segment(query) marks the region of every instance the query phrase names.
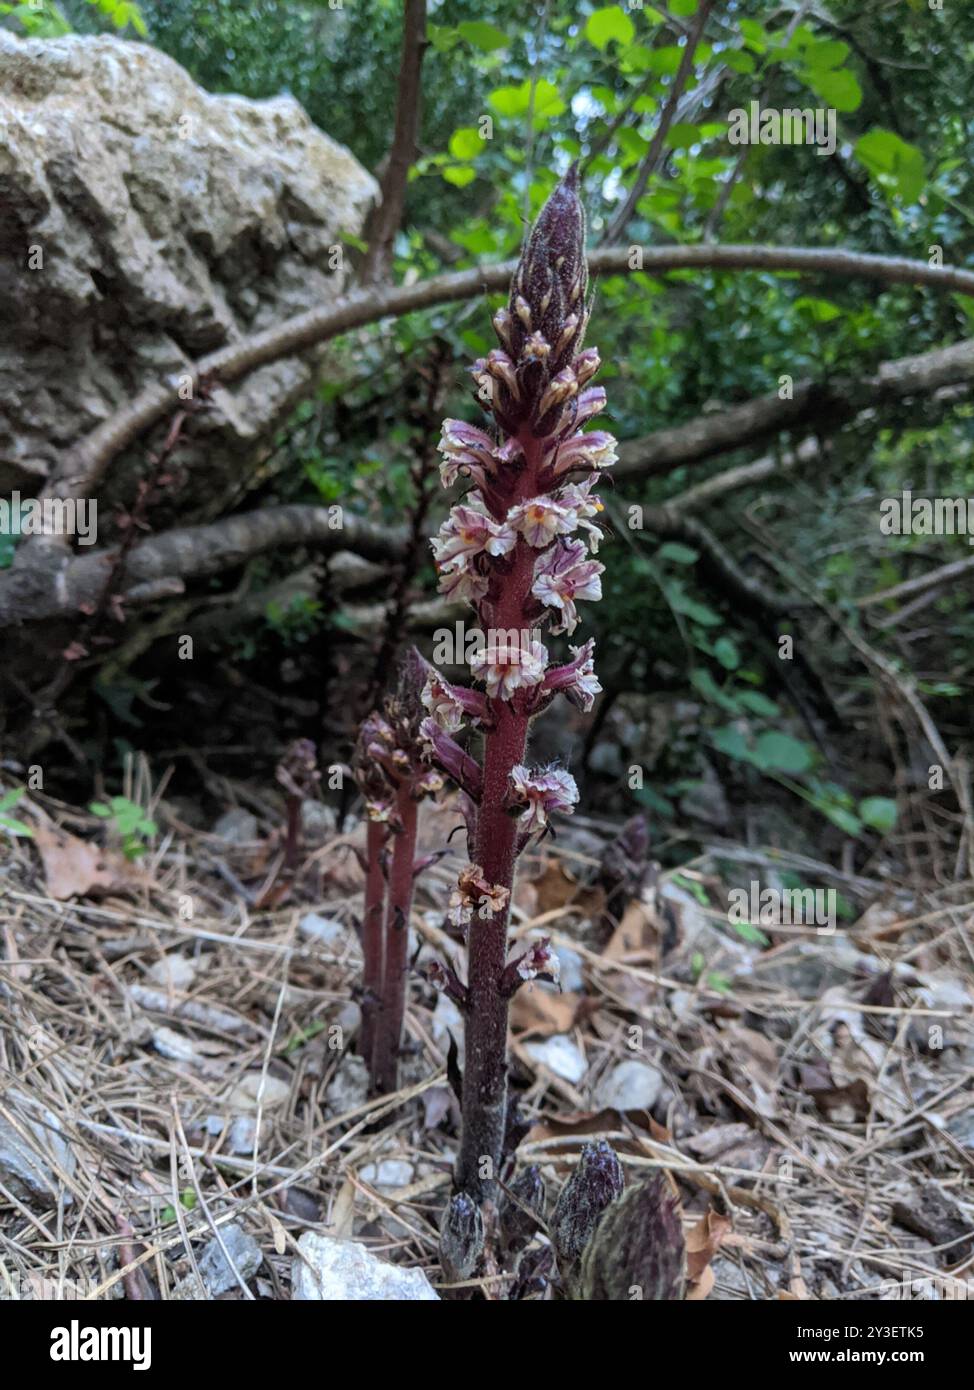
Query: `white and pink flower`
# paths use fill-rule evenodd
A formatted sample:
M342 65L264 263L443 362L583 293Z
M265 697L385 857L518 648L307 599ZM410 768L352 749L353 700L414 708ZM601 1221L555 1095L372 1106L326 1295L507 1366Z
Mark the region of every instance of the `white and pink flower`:
M442 568L438 584L438 591L446 597L457 601L464 600L476 605L487 593L489 586L488 577L460 562L456 564Z
M425 709L445 733L453 733L462 729L464 717L469 717L479 722L485 713L483 695L479 692L453 685L431 670L422 693L422 701Z
M436 564L444 566L461 559L465 561L479 554L499 556L509 553L516 544L517 536L509 525L496 523L483 508L479 493L472 493L467 502L453 507L447 519L441 527L438 535L431 543Z
M566 485L559 493L559 500L562 506L569 508L573 512L576 524L587 532L589 549L592 554L597 553L603 534L600 528L592 524L591 518L596 516L605 509L599 497L591 495L591 490L597 480L595 474L582 483Z
M487 475L494 471L495 463L493 455L494 443L486 432L473 425L457 419L449 418L443 421L441 438L438 449L444 456L440 469L443 486L448 487L455 482L462 471L472 477L481 487L485 485Z
M594 639L589 639L582 647L570 647L574 660L562 666L550 668L545 677L545 690L560 691L583 713L591 710L596 696L603 690L594 671Z
M509 700L517 689L538 686L544 677L548 654L543 644L535 640L514 642L507 639L494 642L489 641L482 652L471 659L471 669L474 676L485 681L488 697Z
M558 535L568 534L575 528L576 518L573 510L552 497L537 496L513 508L507 514L506 525L520 533L531 546L537 548L546 547Z
M559 446L554 463L554 476L559 477L570 471L585 469L601 469L608 468L617 461L616 445L617 441L611 433L599 429L587 433L579 432Z
M510 794L512 805L526 807L518 822L522 833L533 834L545 828L552 813L572 814L580 796L575 781L567 771L553 767L532 771L520 763L513 768L510 777Z
M552 633L573 632L579 621L575 605L578 600L598 600L602 597L600 576L605 570L601 563L588 559L585 545L577 541L559 543L541 555L536 565L532 593L543 605L556 609L556 616L552 628Z

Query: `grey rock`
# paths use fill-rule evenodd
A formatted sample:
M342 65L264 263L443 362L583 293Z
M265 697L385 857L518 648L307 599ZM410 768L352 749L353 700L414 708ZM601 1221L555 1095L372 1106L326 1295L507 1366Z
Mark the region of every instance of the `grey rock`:
M339 1240L307 1231L298 1242L299 1253L292 1264L292 1299L299 1301L440 1301L423 1270L397 1267L380 1260L359 1243Z
M0 1101L15 1123L9 1121L0 1113L0 1180L23 1202L49 1204L60 1197L63 1205L71 1204L72 1194L65 1192L52 1164L61 1169L67 1177L73 1176L77 1166L76 1156L63 1134L60 1122L55 1114L36 1100L20 1091L11 1089L0 1095Z
M289 1083L275 1076L258 1071L251 1071L243 1074L232 1088L227 1099L228 1106L232 1109L247 1113L260 1108L263 1112L287 1102L291 1092L291 1088Z
M19 39L0 29L0 182L4 196L0 299L8 313L0 360L5 406L0 418L0 488L20 487L52 472L64 440L77 440L149 384L183 369L187 361L335 298L343 291L347 253L338 265L335 252L347 234L358 233L377 186L347 150L320 132L290 95L261 101L206 93L173 60L149 46L107 36ZM205 506L239 470L312 380L320 348L260 367L240 384L216 392L215 406L181 450L181 464L196 481L189 492ZM27 269L31 246L43 252L42 268ZM107 517L111 505L106 484L98 497Z
M577 1045L567 1035L557 1034L542 1041L524 1043L524 1050L538 1063L546 1067L557 1076L573 1084L581 1080L587 1069L587 1062Z
M220 1235L227 1254L215 1236L208 1243L197 1261L202 1287L193 1272L187 1276L174 1288L172 1297L179 1301L213 1298L239 1286L230 1261L245 1284L252 1279L263 1262L263 1253L257 1242L237 1225L232 1223L220 1228Z
M259 829L256 816L240 807L234 807L222 814L215 823L212 830L213 834L232 844L250 844L258 839Z
M581 955L570 948L558 945L554 947L559 963L559 983L562 990L566 992L581 992L584 988L584 980L583 959Z
M593 1103L597 1108L608 1108L622 1111L640 1109L653 1109L664 1083L661 1073L653 1065L638 1059L626 1059L601 1078L594 1090Z
M257 1130L256 1119L253 1115L242 1115L235 1118L231 1126L227 1141L227 1147L230 1153L235 1155L244 1154L252 1154Z
M875 961L861 952L845 937L824 935L816 939L796 941L776 953L766 962L759 959L742 972L734 971L764 985L772 984L792 991L802 998L817 998L830 988L875 973Z
M398 1159L382 1159L378 1164L372 1163L364 1165L359 1175L362 1180L377 1188L396 1189L408 1186L414 1180L415 1172L413 1165L406 1160Z
M352 931L343 923L333 918L324 917L316 913L308 913L301 919L298 929L301 936L324 946L333 952L342 951L352 944L354 937Z
M195 1043L184 1035L164 1026L153 1028L152 1037L153 1048L162 1056L172 1061L193 1063L199 1059Z
M302 803L302 825L305 836L312 840L323 841L334 835L336 831L337 820L334 808L324 802L313 799L305 799Z
M337 1071L327 1087L325 1094L326 1105L332 1115L342 1115L364 1104L368 1098L369 1082L368 1068L363 1058L354 1053L346 1053L341 1059Z
M175 952L165 956L160 960L154 963L147 973L149 980L163 988L171 988L176 991L187 991L192 984L196 974L196 963L190 958Z

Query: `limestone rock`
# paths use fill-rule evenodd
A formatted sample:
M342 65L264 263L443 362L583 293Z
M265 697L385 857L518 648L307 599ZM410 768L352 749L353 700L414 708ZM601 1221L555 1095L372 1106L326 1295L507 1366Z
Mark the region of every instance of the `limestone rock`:
M335 253L347 233L358 234L377 187L349 152L318 130L289 95L261 101L203 92L177 63L149 46L107 36L19 39L0 29L0 299L6 319L0 345L0 489L19 487L26 494L57 467L61 450L107 418L142 387L180 370L187 361L337 297L345 281ZM271 363L216 396L217 409L198 419L180 458L203 510L239 468L312 378L316 352ZM98 495L106 517L111 498L104 488Z
M334 1239L307 1231L298 1242L299 1255L294 1258L292 1276L292 1299L300 1301L438 1301L438 1296L422 1270L403 1268L380 1260L359 1243Z

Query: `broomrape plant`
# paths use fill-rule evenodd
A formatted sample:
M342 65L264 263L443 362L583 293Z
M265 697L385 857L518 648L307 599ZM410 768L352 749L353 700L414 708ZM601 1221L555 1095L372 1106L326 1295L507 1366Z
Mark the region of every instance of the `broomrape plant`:
M444 421L441 444L443 485L461 482L469 487L432 542L441 592L472 604L485 640L470 666L483 691L450 685L431 667L422 695L428 714L420 727L436 763L463 791L472 863L462 871L449 909L452 922L467 929L468 981L464 986L446 966L433 967L429 979L450 994L464 1014L466 1043L462 1096L462 1130L456 1185L466 1204L452 1219L466 1230L478 1226L466 1207L494 1198L506 1127L507 1029L509 1000L524 981L557 974L557 958L544 939L509 960L507 930L515 861L528 844L547 833L551 816L572 813L579 796L572 776L557 766L533 768L525 761L529 724L560 693L586 712L601 689L593 668L594 641L570 647L571 660L549 665L547 637L575 633L579 601L600 599L603 566L595 559L602 533L594 521L603 507L594 489L599 471L615 462L615 439L605 431L583 429L607 404L604 389L589 385L601 364L597 350L582 347L588 316L584 215L573 167L548 199L530 233L515 273L508 304L492 320L501 345L472 366L480 402L494 418L491 432L453 418ZM483 731L483 763L477 762L453 737L469 723Z
M396 692L385 699L382 710L371 713L361 725L356 760L356 776L366 804L367 829L365 901L361 931L364 962L361 1051L369 1067L373 1091L381 1094L397 1090L408 972L408 930L415 878L436 855L416 860L418 804L444 787L441 775L429 765L419 731L425 713L420 697L428 668L417 652L411 651L403 663Z

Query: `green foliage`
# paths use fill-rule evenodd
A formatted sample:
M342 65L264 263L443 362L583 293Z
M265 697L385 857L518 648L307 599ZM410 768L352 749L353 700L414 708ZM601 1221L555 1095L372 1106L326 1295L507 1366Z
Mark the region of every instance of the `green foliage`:
M111 831L121 842L121 847L126 858L133 860L140 858L145 852L148 843L157 832L157 825L138 804L122 796L113 796L106 802L92 802L88 808L93 814L109 822Z
M14 837L32 838L33 832L29 826L8 814L24 795L24 788L15 788L0 796L0 830Z

